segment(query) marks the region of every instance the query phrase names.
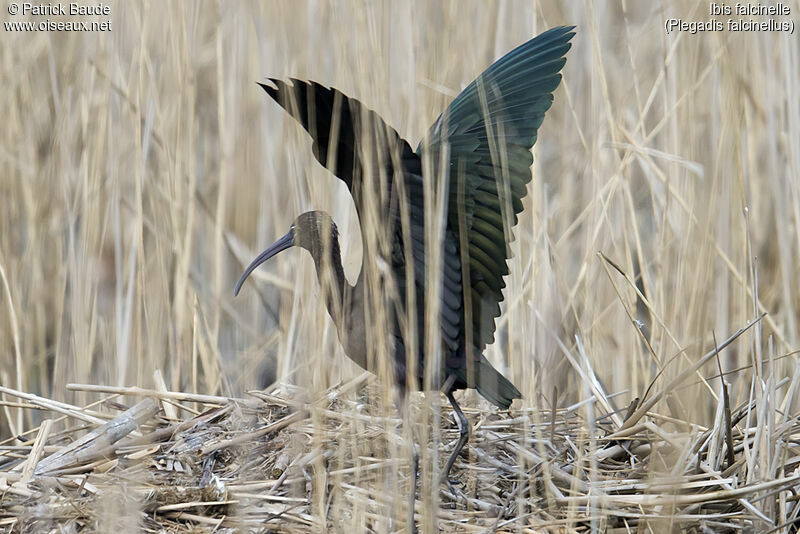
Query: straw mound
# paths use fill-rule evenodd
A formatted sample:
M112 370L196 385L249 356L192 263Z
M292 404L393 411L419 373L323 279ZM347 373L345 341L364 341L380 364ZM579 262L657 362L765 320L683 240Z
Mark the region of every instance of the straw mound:
M362 388L362 377L305 406L262 392L244 400L128 388L70 386L75 389L145 397L113 419L91 407L84 409L3 388L3 393L21 398L18 407L42 408L64 414L59 420L49 420L0 450L0 530L11 532L77 532L96 531L205 532L252 531L309 532L328 527L337 530L398 531L406 528L410 464L399 418L374 416L375 406L345 399L344 389ZM637 417L634 404L624 421L617 415L597 421L585 421L586 403L552 412L465 410L473 428L472 438L452 473L462 484L432 486L428 459L443 464L459 433L448 407L442 407L441 442L437 456L432 445L421 453L421 483L415 508L420 529L434 525L428 504L435 501L437 527L446 531L509 531L586 532L595 527L606 532L714 531L796 531L798 524L798 475L800 423L774 409L774 425L747 426L761 406L756 401L718 416L723 423L707 430L649 412ZM764 446L772 451L773 464L762 463ZM107 397L102 405L119 410L125 408ZM64 431L51 432L56 424L68 425Z

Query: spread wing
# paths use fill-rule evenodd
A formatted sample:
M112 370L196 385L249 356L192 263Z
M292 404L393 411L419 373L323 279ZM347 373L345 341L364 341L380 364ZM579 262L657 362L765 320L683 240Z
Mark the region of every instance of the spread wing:
M433 168L440 169L442 155L449 155L449 196L448 223L460 238L462 263L469 266L469 280L462 281L472 289L464 302L471 307L472 341L478 353L494 340L495 320L500 314L499 302L503 300L504 277L508 272L509 244L513 238L512 232L531 178L532 152L538 130L553 100L553 92L558 87L574 27L557 27L543 33L511 51L493 64L459 94L431 127L417 149L417 154L432 157Z
M399 297L405 304L407 285L405 265L408 258L405 242L409 243L413 263L419 342L424 341L425 245L423 186L420 160L408 143L376 113L355 99L348 97L339 91L314 82L291 79L290 83L270 78L272 85L258 84L308 131L313 141L313 152L317 160L346 184L352 194L364 236L365 211L370 209L366 188L374 187L373 193L378 200L378 220L385 221L390 233L388 240L391 249L384 259L393 266ZM457 350L461 331L461 272L460 259L454 242L445 240L445 255L441 301L441 325L442 339L451 350ZM405 196L409 225L407 231L403 231L398 197ZM405 367L404 355L397 354L397 365ZM402 178L402 187L393 181Z
M379 165L391 181L393 169L400 163L413 164L419 160L408 143L391 127L384 122L379 115L356 100L348 97L336 89L326 87L318 83L292 79L287 83L278 79L270 79L271 85L258 83L260 87L306 129L313 141L313 153L318 161L346 184L356 199L357 210L361 210L360 180L367 171L378 172Z

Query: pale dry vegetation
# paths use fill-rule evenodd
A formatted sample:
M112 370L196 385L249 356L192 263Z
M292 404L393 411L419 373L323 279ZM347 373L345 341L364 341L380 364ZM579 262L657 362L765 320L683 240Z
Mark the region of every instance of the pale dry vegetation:
M0 311L0 532L153 531L397 531L407 528L411 437L424 445L415 517L421 531L796 532L800 515L800 318L800 50L797 33L664 34L664 18L705 19L708 4L691 2L348 2L112 3L112 33L3 33L0 50ZM296 215L311 208L331 212L343 237L345 269L352 282L361 268L361 240L348 191L314 161L306 134L253 83L267 76L313 79L362 100L415 145L446 103L494 59L541 31L561 23L578 25L562 80L535 147L534 179L517 229L497 342L486 353L526 396L507 412L498 412L472 392L461 395L474 435L455 469L457 495L434 481L459 432L440 396L411 394L408 410L398 410L392 391L347 360L319 295L313 264L303 251L286 252L259 271L237 300L231 291L244 263L285 231Z

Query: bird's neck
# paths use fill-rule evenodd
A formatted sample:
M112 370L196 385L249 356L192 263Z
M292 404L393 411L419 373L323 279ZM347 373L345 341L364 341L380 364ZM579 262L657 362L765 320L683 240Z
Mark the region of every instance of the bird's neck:
M314 260L318 278L323 292L327 308L335 321L343 312L342 308L346 291L349 286L345 277L341 257L341 253L338 236L330 236L329 242L321 247L322 252L318 254L312 254Z

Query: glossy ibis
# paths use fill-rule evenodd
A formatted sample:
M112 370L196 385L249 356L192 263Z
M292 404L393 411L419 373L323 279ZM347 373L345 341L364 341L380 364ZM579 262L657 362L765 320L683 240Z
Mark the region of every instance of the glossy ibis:
M560 81L574 27L557 27L543 33L501 57L458 95L432 125L416 151L374 112L354 99L321 84L293 79L288 83L275 79L260 86L311 134L315 158L349 187L359 217L364 245L362 271L355 286L349 285L343 272L337 228L329 215L318 211L303 213L295 220L288 233L254 259L235 286L236 295L251 271L279 252L295 245L311 252L319 278L332 282L325 301L347 355L362 367L373 370L366 326L369 309L364 271L371 266L388 273L395 290L386 324L395 378L402 390L409 385L424 383L426 359L425 326L437 325L441 339L441 367L435 370L438 384L453 406L461 435L443 473L444 480L469 436L469 425L452 393L456 389L473 388L503 410L522 395L512 383L490 365L482 350L494 341L495 319L499 316L512 232L531 178L532 146ZM424 182L429 179L434 191L440 186L446 197L441 252L439 321L425 321L426 275L426 228ZM369 246L367 210L383 227L377 230L389 246ZM416 324L416 344L410 351L406 317Z

